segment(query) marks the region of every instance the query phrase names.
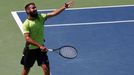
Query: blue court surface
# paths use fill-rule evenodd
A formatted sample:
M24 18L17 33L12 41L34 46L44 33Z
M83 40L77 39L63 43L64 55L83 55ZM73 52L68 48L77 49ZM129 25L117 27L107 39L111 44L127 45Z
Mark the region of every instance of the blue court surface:
M65 11L59 15L53 18L48 19L45 24L45 30L44 32L46 39L45 45L49 48L55 48L59 47L63 45L71 45L77 48L79 53L77 58L71 60L65 59L61 57L55 53L50 52L48 53L49 57L52 75L134 75L134 6L108 6L110 7L82 8L76 8L70 9ZM15 11L11 13L14 17L19 27L21 27L22 24L26 18L26 13L23 11ZM40 13L45 12L45 13L50 11L52 10L39 10Z

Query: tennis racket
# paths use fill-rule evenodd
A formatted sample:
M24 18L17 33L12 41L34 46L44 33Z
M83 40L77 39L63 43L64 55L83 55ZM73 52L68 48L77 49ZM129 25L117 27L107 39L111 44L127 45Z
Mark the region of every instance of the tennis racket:
M75 47L67 45L63 46L59 48L53 49L48 49L48 51L51 51L57 53L61 56L67 59L73 59L77 57L78 53L77 49Z

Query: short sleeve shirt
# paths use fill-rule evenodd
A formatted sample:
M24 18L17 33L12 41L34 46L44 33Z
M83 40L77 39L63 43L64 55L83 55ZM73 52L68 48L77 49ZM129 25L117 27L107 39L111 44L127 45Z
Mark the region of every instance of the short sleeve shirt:
M47 14L39 14L37 18L34 20L32 20L26 19L24 23L23 22L22 30L23 28L23 33L29 33L31 38L37 42L43 45L44 43L44 20L45 22L47 18ZM34 49L38 47L35 46L30 44L29 47L30 49Z

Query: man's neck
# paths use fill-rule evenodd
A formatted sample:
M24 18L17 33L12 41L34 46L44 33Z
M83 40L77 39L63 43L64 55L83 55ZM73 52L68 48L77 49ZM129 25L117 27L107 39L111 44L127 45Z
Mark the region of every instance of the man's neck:
M30 20L35 20L36 18L29 15L28 18Z

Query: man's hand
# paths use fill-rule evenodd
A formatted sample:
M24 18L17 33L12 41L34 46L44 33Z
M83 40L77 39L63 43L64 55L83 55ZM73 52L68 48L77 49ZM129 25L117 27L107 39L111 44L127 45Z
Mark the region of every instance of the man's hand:
M47 17L49 18L55 16L59 14L67 8L73 7L72 6L74 2L72 1L70 1L66 3L61 7L60 8L53 11L49 13L47 13Z
M70 1L66 3L65 2L65 7L68 8L72 7L72 6L74 2L75 1Z
M46 47L42 46L39 47L42 52L47 52L48 50Z

